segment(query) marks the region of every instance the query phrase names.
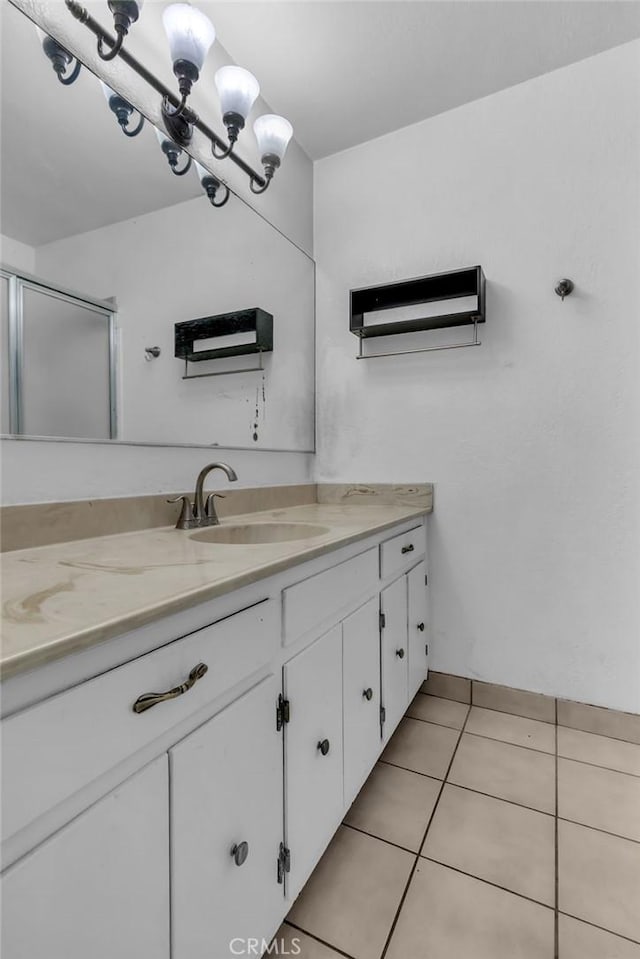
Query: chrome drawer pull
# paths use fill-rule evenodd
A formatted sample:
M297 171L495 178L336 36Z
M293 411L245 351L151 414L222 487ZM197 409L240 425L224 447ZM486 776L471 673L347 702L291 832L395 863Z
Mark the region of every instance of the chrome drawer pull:
M149 693L141 695L132 706L134 713L141 713L161 702L170 700L182 695L192 688L196 682L204 676L208 670L208 666L204 663L198 663L191 671L187 680L178 686L164 693Z
M412 544L405 546L402 547L401 552L403 554L409 553L413 551L414 550L414 546L415 545Z

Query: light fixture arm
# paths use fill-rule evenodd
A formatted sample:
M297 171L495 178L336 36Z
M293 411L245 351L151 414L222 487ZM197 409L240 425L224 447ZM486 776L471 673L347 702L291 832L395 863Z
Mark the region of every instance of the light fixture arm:
M273 177L277 169L280 165L280 158L272 154L266 154L262 159L264 171L264 178L262 184L255 185L256 182L253 178L250 182L250 188L253 193L257 195L264 193L268 188Z
M46 55L49 59L60 83L64 85L71 85L77 78L81 69L81 62L75 58L51 36L46 36L43 42L43 49ZM74 64L70 73L65 73L72 62Z

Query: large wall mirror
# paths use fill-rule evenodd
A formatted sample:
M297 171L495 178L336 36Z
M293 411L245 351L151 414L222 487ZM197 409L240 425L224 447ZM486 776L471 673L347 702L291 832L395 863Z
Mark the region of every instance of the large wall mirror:
M154 128L147 120L137 137L124 137L99 80L83 66L75 83L66 87L57 81L34 24L10 3L2 3L1 183L0 230L2 234L1 313L2 433L7 434L111 441L310 451L314 448L315 363L314 261L234 193L222 208L213 208L202 187L195 165L183 176L173 175ZM186 362L175 357L175 324L256 308L273 317L273 351ZM222 345L245 342L254 334L245 331ZM177 162L180 170L188 159L184 153Z

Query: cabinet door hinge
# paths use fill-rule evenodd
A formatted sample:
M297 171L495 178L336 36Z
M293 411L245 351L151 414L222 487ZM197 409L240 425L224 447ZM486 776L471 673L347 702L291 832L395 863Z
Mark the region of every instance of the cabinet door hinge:
M382 726L385 723L386 719L386 710L384 706L380 706L380 722Z
M276 710L276 725L277 731L281 730L284 724L290 722L290 704L288 699L286 699L280 694L278 698Z
M429 644L426 644L425 647L425 654L428 658L429 652Z
M285 873L290 873L291 859L289 847L285 847L283 843L280 843L279 852L277 862L277 880L279 884L283 884Z
M426 573L425 578L425 586L428 586L428 576Z
M381 611L379 614L379 624L381 629L384 629L386 624L386 618L385 613Z

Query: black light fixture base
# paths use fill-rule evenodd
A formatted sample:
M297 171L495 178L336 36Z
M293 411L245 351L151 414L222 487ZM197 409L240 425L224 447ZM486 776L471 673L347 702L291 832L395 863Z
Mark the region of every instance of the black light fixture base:
M162 115L165 127L170 138L182 148L186 148L191 144L193 133L193 126L182 114L170 112L172 111L163 100L162 109Z
M75 58L51 36L47 36L43 41L42 46L44 52L50 61L59 81L64 85L69 85L74 82L80 72L81 66L80 62L76 60L74 65L69 72L67 72Z

